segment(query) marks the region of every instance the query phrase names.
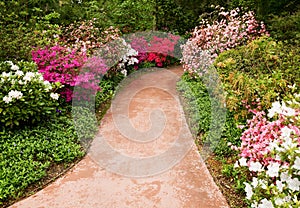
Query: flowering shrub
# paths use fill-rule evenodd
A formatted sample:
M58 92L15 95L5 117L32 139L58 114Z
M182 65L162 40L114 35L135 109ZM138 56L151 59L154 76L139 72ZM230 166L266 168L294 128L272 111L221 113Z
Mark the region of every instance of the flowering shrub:
M274 102L266 117L265 112L253 110L254 115L253 119L248 121L248 129L244 131L241 138L242 142L240 147L233 147L240 152L240 159L236 162L236 166L246 166L252 174L252 179L250 183L245 183L246 199L251 203L251 207L300 207L299 197L300 191L300 101L300 94L295 94L294 100L286 102Z
M102 46L110 41L117 39L120 35L120 31L116 28L110 27L103 31L99 28L94 26L96 19L91 19L93 20L82 21L78 23L74 23L67 26L61 28L62 33L59 37L59 41L60 45L79 50L90 55L91 55L98 49Z
M207 19L202 20L199 26L194 29L192 33L192 37L182 46L183 54L182 62L185 70L189 71L191 73L202 75L205 71L208 65L212 64L214 60L218 55L219 53L245 43L249 40L252 40L259 36L266 34L265 25L257 21L254 16L254 13L250 11L242 14L239 8L233 10L229 12L227 12L222 8L217 7L218 19L211 22Z
M131 43L132 48L138 51L138 55L137 57L139 61L139 63L146 62L155 63L156 66L161 67L162 67L167 64L170 64L170 57L174 57L174 53L175 47L178 43L178 40L181 38L178 36L170 34L169 34L165 37L160 37L155 35L150 38L150 41L146 41L145 37L136 37L132 38Z
M74 86L76 81L75 78L79 73L79 68L83 65L87 58L85 54L81 53L76 50L71 51L71 49L61 46L57 45L50 48L39 49L32 51L32 57L33 61L37 64L39 72L43 74L44 79L50 82L59 82L64 86L64 90L60 93L65 97L67 102L72 100L72 91L69 89Z
M80 87L90 91L90 93L94 93L99 90L98 83L97 81L100 75L104 74L108 69L106 65L102 59L95 57L87 58L86 54L79 51L75 49L71 51L71 49L58 45L50 48L40 49L32 51L32 55L33 59L38 65L39 72L43 74L44 79L50 82L57 82L61 83L64 87L59 93L65 98L67 102L70 102L74 96L72 91L74 86L80 86ZM83 98L82 96L76 95L78 99Z
M59 84L52 84L44 80L42 74L36 71L36 65L32 62L20 62L20 66L9 61L0 63L0 84L1 91L0 94L0 121L1 125L10 126L20 125L20 123L25 123L27 122L32 123L53 115L56 111L58 104L59 94L54 92L59 88Z

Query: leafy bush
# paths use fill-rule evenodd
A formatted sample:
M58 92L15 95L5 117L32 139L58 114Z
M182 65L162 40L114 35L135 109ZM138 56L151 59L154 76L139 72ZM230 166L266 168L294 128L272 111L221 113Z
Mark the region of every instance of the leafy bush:
M200 78L191 78L188 73L185 73L177 85L177 88L183 100L184 105L184 109L187 116L189 126L194 136L200 135L202 140L203 144L207 145L207 143L216 155L221 156L231 155L233 152L228 145L239 145L240 143L241 130L238 128L238 124L233 118L233 114L229 112L226 113L226 119L225 124L222 130L222 135L220 140L216 141L216 137L215 133L220 133L219 131L214 129L218 126L218 121L212 121L212 115L217 117L216 120L218 120L218 115L223 114L222 109L216 107L212 108L213 105L217 106L219 103L216 98L210 96L207 90L207 87ZM217 110L217 112L212 112L212 110ZM220 119L221 121L224 119Z
M243 44L250 40L252 40L266 33L264 24L260 23L256 20L253 12L249 12L241 14L238 8L228 12L221 8L217 7L218 18L215 20L203 19L199 26L194 29L192 33L192 37L182 46L183 54L182 62L185 70L201 76L205 73L209 65L213 63L214 59L222 52Z
M272 17L268 22L268 29L270 32L271 36L279 40L283 41L287 41L291 43L297 42L297 44L299 44L300 34L300 11L291 14L279 15L281 16L276 15L272 16Z
M56 117L58 118L43 121L38 125L34 127L25 127L18 130L14 129L14 130L5 129L0 132L0 200L0 204L9 199L15 199L22 196L24 194L24 190L33 183L38 181L45 175L47 170L51 165L53 163L68 163L79 157L83 157L83 153L79 144L75 129L69 118L63 117Z
M299 49L296 47L285 46L281 42L277 43L270 38L266 37L263 37L252 42L247 45L221 53L214 63L219 73L227 93L227 107L231 112L235 112L236 119L246 119L249 114L247 108L247 106L251 108L256 107L258 103L264 110L270 108L272 102L274 102L278 97L283 98L290 94L290 87L294 85L299 85L300 81L300 74Z
M247 129L243 133L241 138L242 142L240 147L235 147L240 153L240 158L236 163L236 167L244 167L252 173L252 179L250 183L245 183L246 198L252 207L299 207L300 203L299 199L300 187L300 124L299 120L300 116L300 94L295 94L293 100L286 102L276 102L272 104L272 107L269 111L267 117L265 111L251 110L254 114L253 118L248 121Z
M32 62L18 62L19 66L14 64L11 62L2 62L0 65L0 82L1 93L0 91L0 101L1 105L0 112L0 121L1 125L9 126L11 127L26 123L34 123L55 115L58 104L59 95L54 91L59 88L60 84L51 84L43 79L42 75L36 71L36 65Z
M34 47L40 47L51 46L55 45L58 40L58 36L61 32L59 26L55 24L49 24L52 17L49 13L49 16L46 16L40 19L36 17L32 18L29 22L16 22L4 24L0 24L0 33L2 40L0 43L0 61L11 60L24 60L31 61L31 52Z

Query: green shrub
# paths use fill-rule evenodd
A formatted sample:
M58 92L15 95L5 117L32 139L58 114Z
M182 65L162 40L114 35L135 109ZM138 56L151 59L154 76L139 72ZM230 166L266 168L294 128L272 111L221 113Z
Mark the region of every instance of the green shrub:
M0 24L0 34L2 41L0 41L0 61L11 60L24 60L31 61L31 52L35 46L36 47L53 46L58 40L58 35L61 34L60 28L58 25L50 23L50 20L60 14L54 13L54 15L50 14L42 18L32 18L28 23L22 22L10 23L4 24Z
M225 89L227 93L227 99L226 101L227 107L231 112L235 112L235 118L244 120L250 116L246 107L255 107L260 104L264 111L265 109L271 108L271 103L275 101L278 97L282 98L289 95L290 91L289 87L295 84L299 86L300 80L300 52L299 48L284 45L282 42L276 42L270 38L264 37L250 43L247 45L221 53L214 63L219 73Z
M215 154L219 156L229 156L232 152L228 144L239 145L240 143L241 129L238 128L238 124L233 118L233 114L228 111L226 113L226 120L222 130L221 129L222 136L219 135L220 131L216 128L220 127L219 122L223 122L223 119L218 117L223 113L221 108L216 107L219 103L216 99L210 96L207 90L206 86L200 78L191 78L189 74L185 73L177 84L177 88L180 93L184 106L184 110L187 117L187 120L191 131L194 136L201 136L201 140L204 145L208 145ZM212 115L217 118L212 121ZM212 109L213 104L216 106ZM216 110L216 113L211 111ZM217 140L215 138L221 138Z
M46 120L40 124L34 127L26 127L17 130L5 129L0 132L0 204L10 199L14 199L24 195L24 190L31 184L40 180L46 173L47 168L53 163L67 163L73 161L84 154L79 144L75 129L69 118L65 117L58 117L55 119Z
M291 15L290 14L280 15L281 16L274 15L268 22L268 29L270 32L271 36L277 39L278 40L284 41L285 40L289 42L293 42L297 41L297 44L300 44L299 42L300 36L300 11L298 11Z
M97 123L94 109L90 109L86 107L80 106L73 106L72 109L72 115L73 121L76 131L77 136L80 141L82 146L85 150L89 147L90 143L94 137L98 129L97 127Z
M43 80L43 75L37 72L36 65L32 62L20 62L16 65L11 62L2 62L0 65L0 89L1 87L0 96L0 124L11 127L26 123L35 123L52 116L56 114L56 109L58 106L59 95L54 91L59 87L59 83L51 84L48 82Z

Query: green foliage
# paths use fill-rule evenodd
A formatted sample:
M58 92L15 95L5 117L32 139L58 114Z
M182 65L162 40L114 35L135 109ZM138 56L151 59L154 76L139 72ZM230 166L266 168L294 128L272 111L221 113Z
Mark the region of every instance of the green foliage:
M108 102L109 103L115 94L115 92L117 89L118 84L121 82L124 77L124 76L122 73L113 71L109 71L101 80L99 84L101 90L97 92L95 102L95 106L98 111L99 111L103 110L101 108L105 106ZM101 112L104 113L105 113L105 111Z
M234 0L229 2L228 1L228 6L232 8L239 7L244 7L255 12L261 20L266 21L270 15L278 15L284 12L292 13L293 12L300 8L300 6L299 1L295 0L279 0L281 1L275 0Z
M284 41L288 41L289 43L296 44L300 45L299 41L300 37L300 11L299 11L289 15L290 14L286 13L283 15L273 15L269 21L267 23L268 27L268 31L270 31L271 36L277 39L278 40Z
M2 39L0 43L0 61L11 60L15 59L18 60L24 60L31 61L31 50L35 47L53 46L58 39L55 37L62 33L61 32L59 26L55 24L50 24L50 20L55 17L55 12L43 18L36 17L31 19L28 23L23 22L19 23L4 24L0 24L0 35Z
M241 169L236 169L232 163L227 164L229 163L224 162L222 170L222 174L226 177L234 180L235 183L232 185L235 187L232 187L240 193L244 193L245 186L244 183L248 181L247 176L245 173L245 170Z
M27 127L17 130L13 130L5 129L0 132L0 204L9 199L15 199L22 196L26 188L33 183L41 179L46 173L47 168L53 163L68 163L79 157L82 157L84 153L82 152L81 147L77 142L77 136L74 127L68 117L59 117L52 120L46 120L39 125L32 127Z
M232 154L232 151L228 145L229 143L235 145L239 145L240 143L241 130L237 126L237 122L233 119L233 115L229 112L227 112L226 119L224 127L222 131L221 139L217 141L213 138L217 138L221 135L214 135L220 132L216 129L218 126L218 121L212 121L212 115L217 118L213 118L218 120L218 117L222 112L218 107L213 109L220 112L212 112L212 105L217 105L218 103L215 98L211 98L208 92L206 87L203 82L200 78L191 78L186 72L182 78L177 84L177 88L181 95L183 101L185 113L186 113L188 123L193 135L200 135L202 141L204 145L209 145L215 154L220 156L224 156Z
M78 137L82 143L82 145L86 147L85 145L90 143L89 142L94 138L96 131L97 133L97 123L94 111L88 108L84 107L79 107L73 106L72 111L72 116L74 123L76 131L76 133Z
M215 64L219 73L227 93L227 107L231 112L235 112L235 119L244 119L250 116L245 106L245 104L255 108L258 103L262 106L263 110L270 108L272 102L279 98L287 97L290 92L289 87L295 84L299 86L300 80L300 63L299 61L300 55L298 47L285 46L282 42L277 43L270 38L264 37L249 43L249 44L220 54L218 58L216 59Z
M113 24L121 28L122 32L127 33L132 33L130 32L149 30L153 29L155 23L153 17L154 8L153 5L153 1L141 0L137 1L125 0L114 0L112 1L108 1L105 5L105 11L107 15L109 20L113 22Z

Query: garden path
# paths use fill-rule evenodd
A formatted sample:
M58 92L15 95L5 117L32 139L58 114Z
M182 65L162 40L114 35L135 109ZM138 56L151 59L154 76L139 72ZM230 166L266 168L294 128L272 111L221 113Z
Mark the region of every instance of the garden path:
M39 192L11 206L11 208L96 208L170 208L214 208L229 207L225 199L214 182L198 152L186 123L183 111L176 90L176 82L182 73L183 69L179 66L148 73L146 73L131 80L127 85L122 87L113 102L111 107L104 117L99 128L99 133L94 140L88 154L66 174ZM126 116L130 117L128 121Z

